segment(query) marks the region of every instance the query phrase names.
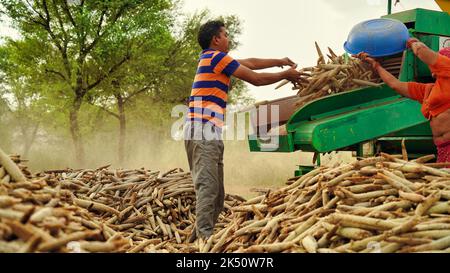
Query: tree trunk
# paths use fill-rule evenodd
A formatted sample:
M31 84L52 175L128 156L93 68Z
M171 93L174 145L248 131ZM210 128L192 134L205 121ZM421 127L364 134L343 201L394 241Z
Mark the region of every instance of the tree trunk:
M77 95L73 102L72 107L70 111L70 130L73 143L74 144L75 154L76 163L80 166L84 165L85 160L85 156L84 149L82 141L82 137L80 131L78 117L78 113L81 107L82 101L82 97Z
M119 143L118 152L119 162L122 167L123 167L125 160L125 153L126 133L126 120L125 109L124 100L121 94L116 94L116 98L118 102L119 123Z
M17 102L18 106L17 111L17 117L18 125L20 129L21 133L21 141L23 144L23 149L21 155L26 158L28 155L32 145L36 137L40 124L39 122L34 123L28 114L26 114L29 110L24 101L26 100L22 97L17 95Z
M25 133L24 137L25 141L22 155L26 158L27 158L30 150L36 138L37 134L40 124L38 123L36 123L32 131L29 136Z

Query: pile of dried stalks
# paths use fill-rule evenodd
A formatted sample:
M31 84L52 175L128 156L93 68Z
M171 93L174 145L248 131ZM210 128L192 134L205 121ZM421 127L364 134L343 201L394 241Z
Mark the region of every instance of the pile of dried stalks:
M300 97L296 103L298 108L311 101L330 94L338 93L366 86L379 86L380 79L376 72L368 64L364 63L358 59L349 57L345 55L337 56L331 48L328 48L329 54L327 53L328 61L316 41L315 45L318 55L317 66L302 68L299 71L302 75L299 82L294 84L293 90L298 90L297 95ZM289 82L284 81L276 87L276 89Z
M15 163L2 153L0 171L0 252L47 252L51 251L64 252L78 251L93 252L148 252L157 251L176 252L180 251L189 252L195 251L191 245L184 243L192 230L195 219L195 194L190 174L177 168L165 173L143 169L110 171L105 167L94 170L59 170L49 171L39 174L33 179L26 179ZM229 208L245 200L235 196L227 195L225 205L226 211L219 217L224 225L229 217L224 213L230 213ZM15 158L18 162L21 158Z
M205 242L198 244L184 243L192 230L194 220L195 196L190 175L178 168L165 173L155 172L143 169L110 171L105 167L93 170L57 170L44 172L31 179L24 177L15 163L2 153L0 165L0 252L184 252L321 252L450 252L450 169L446 169L450 164L425 163L435 158L429 155L409 162L405 150L402 158L385 154L353 163L330 167L320 167L299 178L291 179L287 186L246 201L238 197L227 195L226 211L221 215L214 235ZM21 158L15 157L16 164Z
M234 213L232 221L200 247L200 252L322 252L450 252L450 169L439 169L450 164L423 163L435 158L431 155L411 162L385 154L381 156L365 159L352 164L345 164L334 167L321 167L295 180L291 180L289 185L277 190L255 198L231 209Z

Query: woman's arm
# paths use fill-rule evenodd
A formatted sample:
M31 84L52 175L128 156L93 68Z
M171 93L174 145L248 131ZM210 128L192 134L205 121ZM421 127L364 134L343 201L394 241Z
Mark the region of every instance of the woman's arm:
M389 72L386 70L378 63L378 64L375 68L375 69L380 76L380 77L387 85L393 89L398 93L403 96L411 98L410 97L410 95L408 91L408 83L406 82L402 82L399 80Z
M408 91L408 83L406 82L402 82L399 80L389 72L382 67L376 60L370 57L369 58L367 53L361 53L355 56L356 57L357 57L363 61L364 61L372 65L372 66L376 71L384 82L398 93L403 96L407 97L411 97Z
M426 46L426 45L415 38L410 38L407 43L407 47L412 49L413 53L421 60L425 63L430 66L436 64L438 57L438 53L432 50Z

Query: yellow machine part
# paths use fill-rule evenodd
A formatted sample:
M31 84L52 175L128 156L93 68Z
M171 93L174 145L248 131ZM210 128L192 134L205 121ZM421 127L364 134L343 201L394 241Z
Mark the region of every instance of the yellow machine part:
M449 13L450 13L450 0L436 0L434 1L438 4L442 11Z

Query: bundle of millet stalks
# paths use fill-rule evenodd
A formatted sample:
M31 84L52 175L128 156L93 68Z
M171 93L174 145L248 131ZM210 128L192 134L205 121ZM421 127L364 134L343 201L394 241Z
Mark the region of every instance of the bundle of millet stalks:
M352 90L357 88L370 86L379 87L381 80L375 71L367 64L356 58L352 58L345 54L338 56L332 49L328 47L329 54L325 56L316 41L315 45L318 55L317 65L315 66L302 68L298 70L302 75L299 81L294 83L293 90L298 90L297 94L299 97L295 105L299 108L308 102L328 95L342 92ZM277 89L289 82L284 80L275 88Z

